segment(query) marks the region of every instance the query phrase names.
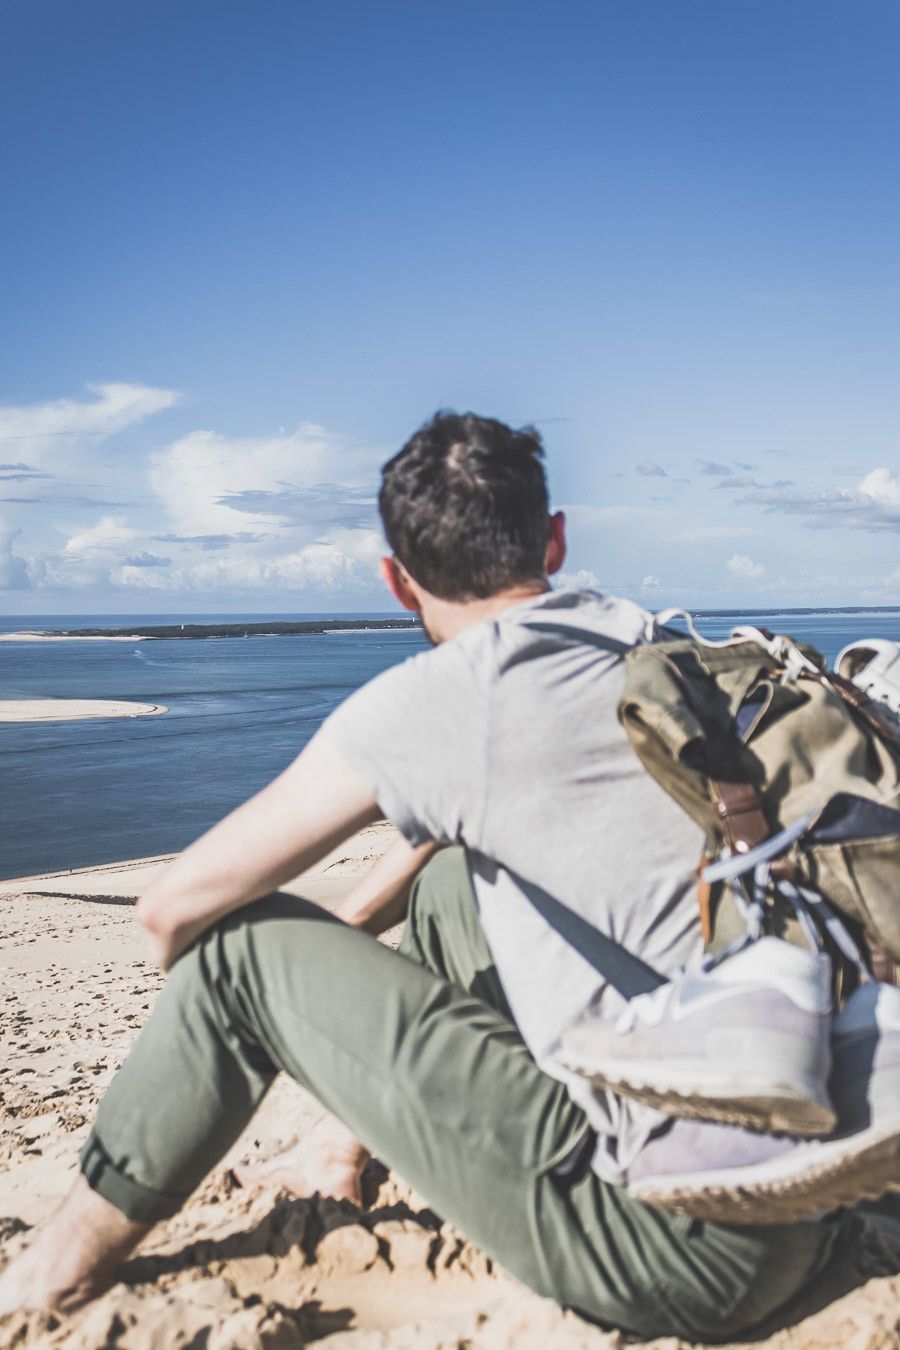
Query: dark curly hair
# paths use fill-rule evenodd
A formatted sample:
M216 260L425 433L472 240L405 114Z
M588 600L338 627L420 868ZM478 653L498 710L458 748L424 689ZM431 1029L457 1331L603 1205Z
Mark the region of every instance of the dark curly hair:
M379 508L387 540L396 557L419 584L435 596L452 601L488 597L511 586L542 577L549 532L549 510L540 434L531 426L516 430L497 420L472 414L441 411L417 430L396 455L383 466Z

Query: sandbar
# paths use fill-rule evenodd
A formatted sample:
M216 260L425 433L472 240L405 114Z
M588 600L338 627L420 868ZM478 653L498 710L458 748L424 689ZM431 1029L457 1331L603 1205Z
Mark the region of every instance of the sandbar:
M211 1350L299 1350L308 1343L326 1350L585 1350L621 1350L622 1336L604 1331L525 1289L433 1211L401 1178L373 1166L366 1208L315 1198L300 1201L275 1190L239 1190L230 1169L239 1161L264 1159L301 1134L322 1114L318 1103L295 1083L281 1075L242 1136L181 1212L155 1229L120 1279L100 1300L69 1316L14 1315L0 1322L0 1345L30 1350L157 1350L161 1346L207 1346ZM0 882L0 982L5 1000L0 1025L0 1265L24 1246L34 1228L56 1208L72 1182L74 1161L103 1091L148 1014L163 979L148 958L131 904L171 857L161 856ZM753 1344L785 1350L896 1346L900 1289L900 1243L892 1247L891 1229L877 1228L840 1265L821 1276L814 1296ZM396 836L388 825L372 825L287 887L332 909ZM655 1350L689 1350L680 1341L653 1341Z
M30 631L22 631L0 634L0 641L27 642L80 642L89 641L93 642L104 641L134 642L146 640L144 636L139 634L128 635L120 634L112 634L108 636L100 634L84 635Z
M46 699L24 699L0 700L0 723L56 722L93 719L125 718L160 715L168 711L167 706L120 700L80 699Z

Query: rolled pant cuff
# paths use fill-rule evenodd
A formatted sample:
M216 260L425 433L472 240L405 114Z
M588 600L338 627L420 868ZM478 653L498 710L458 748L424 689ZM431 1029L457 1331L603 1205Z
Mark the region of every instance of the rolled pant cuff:
M90 1188L111 1204L132 1222L154 1223L170 1217L176 1213L186 1201L187 1196L173 1196L148 1188L127 1175L113 1163L96 1134L93 1130L79 1153L81 1171Z

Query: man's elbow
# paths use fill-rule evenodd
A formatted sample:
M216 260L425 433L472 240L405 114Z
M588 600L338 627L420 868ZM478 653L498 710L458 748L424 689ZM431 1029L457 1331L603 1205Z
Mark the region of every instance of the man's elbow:
M136 902L135 915L146 936L151 959L162 971L168 971L185 945L182 926L175 919L172 906L161 902L151 895L142 897Z
M163 905L156 901L149 894L138 898L135 907L135 917L140 925L148 935L155 939L159 940L172 937L174 932L171 916L171 908Z

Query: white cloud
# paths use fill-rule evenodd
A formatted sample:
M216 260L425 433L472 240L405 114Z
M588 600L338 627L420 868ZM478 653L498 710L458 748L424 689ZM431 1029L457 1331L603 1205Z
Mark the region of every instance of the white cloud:
M180 396L174 391L128 382L108 382L87 385L89 397L0 406L0 470L6 511L28 540L29 548L24 561L29 582L34 587L72 587L105 581L116 548L124 539L103 538L111 518L105 517L87 530L70 523L64 531L71 537L60 552L52 534L59 527L50 512L75 513L74 520L84 519L84 512L128 506L122 499L133 497L135 460L132 452L101 457L103 441L174 405ZM21 584L21 561L10 562L11 546L3 545L2 584ZM119 519L120 531L129 528Z
M264 438L230 438L211 431L193 431L152 456L149 476L150 484L174 529L183 534L255 532L273 535L282 531L282 518L291 514L281 498L292 497L325 484L333 489L347 479L347 471L358 470L359 456L345 448L337 438L317 424L305 423L290 435ZM347 487L347 493L360 490L355 482Z
M668 477L667 471L659 463L649 460L644 460L636 466L636 471L640 476Z
M182 437L150 457L149 482L165 517L165 526L147 540L164 542L172 560L164 566L126 565L118 575L118 585L190 591L306 590L338 594L371 589L378 580L377 560L383 550L374 497L378 456L350 447L318 424L304 423L288 436L231 438L211 431L197 431ZM134 540L127 551L134 555Z
M26 560L16 555L13 550L13 543L21 531L0 520L0 590L11 590L28 589L30 582L28 565Z
M126 561L120 565L111 567L105 579L108 584L118 588L141 590L177 590L182 588L173 584L172 576L165 566L150 566L144 563L138 564Z
M575 572L562 571L557 574L551 579L555 588L568 588L592 590L601 590L600 579L594 571L582 568Z
M659 588L660 584L659 578L651 573L644 576L641 583L642 589L655 589Z
M126 558L109 567L108 578L111 584L132 589L165 590L176 592L250 592L262 590L310 591L337 595L381 589L376 562L382 551L381 536L375 531L351 530L326 540L315 541L293 549L272 554L257 547L238 544L215 553L183 551L180 560L154 559L149 555Z
M806 516L814 527L827 528L836 526L873 531L900 531L900 476L887 467L878 467L866 474L855 488L845 487L807 490L793 489L789 484L777 485L756 491L741 499L741 504L761 505L769 510Z
M43 558L40 584L51 588L72 589L108 584L116 575L123 556L133 552L135 544L141 537L141 532L129 526L123 517L103 516L93 525L70 534L61 549L55 553L49 553Z
M62 551L63 556L78 559L92 557L109 550L120 550L131 545L138 537L140 532L126 525L124 518L108 516L104 516L95 525L74 534L68 538Z
M859 485L859 492L869 498L877 505L892 508L900 507L900 477L888 468L880 467L869 472L861 481Z
M726 566L730 572L739 577L748 578L757 578L764 574L765 569L763 565L752 560L748 555L740 554L735 554L727 561Z
M384 548L379 530L334 527L325 537L291 540L283 532L273 535L241 534L224 538L215 551L203 547L208 536L171 538L164 557L151 548L156 536L129 525L124 517L107 515L91 526L71 534L57 553L48 556L41 584L57 589L74 590L100 586L147 591L166 591L177 594L270 591L303 591L338 595L366 593L380 587L377 562Z
M64 460L70 457L71 445L66 445L67 440L92 437L102 438L118 432L174 405L179 399L178 392L137 384L119 382L90 384L86 388L95 397L88 401L65 399L33 404L0 406L0 443L11 458L20 459L24 456L40 459L52 451L51 457Z
M272 577L295 589L319 589L331 592L338 592L374 583L377 575L368 564L368 560L354 555L335 540L310 544L294 553L274 559L270 566Z

